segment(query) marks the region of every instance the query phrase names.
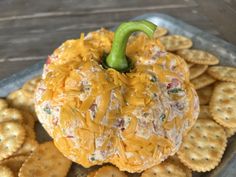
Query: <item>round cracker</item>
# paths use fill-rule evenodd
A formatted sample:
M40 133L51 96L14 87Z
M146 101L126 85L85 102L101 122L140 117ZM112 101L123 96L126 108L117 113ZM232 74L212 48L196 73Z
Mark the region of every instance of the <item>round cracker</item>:
M23 117L20 111L14 108L7 108L0 111L0 122L13 121L17 121L21 122L23 121Z
M224 81L236 82L236 68L223 66L212 66L214 67L210 67L207 72L208 72L208 74L215 78L219 80Z
M36 88L38 84L41 80L41 76L38 76L34 77L35 78L29 80L23 85L22 89L30 93L34 93Z
M192 175L191 170L184 166L178 159L170 157L171 158L169 158L160 164L152 167L150 169L146 170L142 173L141 177L167 177L171 176L176 177L191 177Z
M214 86L213 84L210 85L197 90L198 98L199 96L200 105L204 105L208 104L211 98L213 92Z
M96 173L96 171L93 171L89 172L90 173L86 176L89 177L94 177Z
M191 39L188 38L180 35L170 35L161 37L160 38L161 43L165 46L165 47L167 51L176 51L182 49L186 49L192 47L192 43Z
M20 123L12 121L13 122L4 122L0 124L0 160L1 160L10 156L20 148L24 141L25 137L25 130L23 126Z
M13 156L26 155L30 155L34 150L35 152L35 150L38 146L38 142L35 140L28 137L27 137L24 142L22 146L23 147L20 147L13 155Z
M177 51L178 56L179 55L187 61L190 62L197 64L212 65L218 64L219 63L219 59L213 55L205 51L193 49L183 49L185 50L181 50Z
M236 132L236 128L228 128L224 127L224 128L227 138L229 138L235 134Z
M184 170L187 175L187 177L191 177L192 175L192 170L191 170L180 161L177 155L172 156L168 158L171 159L172 159L174 163Z
M34 107L34 93L30 93L22 89L20 89L11 93L7 96L7 100L12 107L25 110L31 112L34 117L36 121L37 119L37 118Z
M183 138L183 142L177 154L181 162L194 171L200 172L204 172L209 171L215 168L219 163L222 157L226 147L227 140L224 129L219 125L217 123L210 119L198 119L195 125L194 126L187 135Z
M19 156L15 157L11 157L0 162L0 165L3 165L8 167L12 171L15 176L18 176L18 173L21 167L24 162L28 157L29 156Z
M236 83L230 82L222 82L215 86L211 99L210 104L210 112L214 120L221 125L225 127L232 128L236 128L236 108L235 110L236 104Z
M71 161L69 160L61 154L51 141L39 145L38 147L29 157L24 163L21 168L19 172L19 177L33 177L31 176L43 177L47 176L50 177L54 176L59 177L65 177L71 165Z
M160 27L158 26L154 33L154 38L158 38L164 36L168 33L168 30L165 28L164 27Z
M202 65L196 64L192 66L192 68L191 66L189 70L190 72L190 79L193 79L199 76L205 72L207 70L208 66L209 65Z
M13 173L8 167L0 165L0 176L3 177L14 177L14 174Z
M195 89L199 89L207 86L210 85L216 81L215 79L206 73L203 74L196 78L191 80L191 82L194 86Z
M188 67L189 68L193 67L195 64L194 63L186 62Z
M94 177L127 177L127 176L124 172L120 171L117 167L111 166L104 166L100 168L96 171L96 173Z
M8 104L6 100L4 99L0 99L0 111L7 108L8 106Z

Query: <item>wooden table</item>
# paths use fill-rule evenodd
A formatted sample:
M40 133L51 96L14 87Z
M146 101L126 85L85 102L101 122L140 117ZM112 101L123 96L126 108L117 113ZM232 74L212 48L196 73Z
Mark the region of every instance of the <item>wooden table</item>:
M81 32L86 32L97 29L101 27L111 27L131 18L146 13L151 13L156 12L169 14L197 27L220 37L231 43L236 45L236 0L147 0L0 0L0 79L10 75L32 65L40 60L44 59L58 46L66 39L74 38L78 38Z

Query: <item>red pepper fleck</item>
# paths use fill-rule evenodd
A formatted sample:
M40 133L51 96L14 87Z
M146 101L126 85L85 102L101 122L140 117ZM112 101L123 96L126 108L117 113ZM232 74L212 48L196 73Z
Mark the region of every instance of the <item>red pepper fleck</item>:
M179 84L180 83L178 79L174 78L173 78L170 83L167 84L167 89L169 89L177 87Z
M43 88L39 87L41 88L39 88L37 89L43 92L47 89Z
M58 123L58 118L53 118L52 123L55 125L59 124Z
M172 83L168 83L167 88L168 89L170 89L172 87Z
M51 60L49 55L46 61L46 63L47 65L51 63Z

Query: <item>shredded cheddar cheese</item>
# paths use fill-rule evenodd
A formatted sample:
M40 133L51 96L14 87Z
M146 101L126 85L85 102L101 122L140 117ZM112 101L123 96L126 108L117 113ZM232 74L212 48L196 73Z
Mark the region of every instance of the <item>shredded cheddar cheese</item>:
M54 140L55 144L62 153L72 160L86 167L109 162L114 164L122 170L133 172L139 172L158 164L169 156L173 154L178 150L182 140L182 136L192 127L197 118L199 109L198 100L196 93L189 81L189 73L188 68L184 60L177 56L166 52L162 44L156 39L150 39L142 34L136 34L129 39L128 45L126 51L128 57L134 61L134 68L128 73L121 73L113 69L104 69L101 64L101 59L103 55L108 53L111 49L114 33L103 29L89 33L86 37L82 33L80 38L67 41L60 46L49 58L47 63L44 67L43 78L37 89L35 97L36 107L36 111L40 121L49 134Z

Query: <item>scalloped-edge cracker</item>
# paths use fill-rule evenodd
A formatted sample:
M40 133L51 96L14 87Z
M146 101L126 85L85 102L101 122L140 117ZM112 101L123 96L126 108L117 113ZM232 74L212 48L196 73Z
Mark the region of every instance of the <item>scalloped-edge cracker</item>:
M186 62L188 67L189 68L193 67L195 64L190 62Z
M199 89L207 86L210 85L216 81L215 79L206 73L203 74L196 78L191 80L191 82L194 86L195 89Z
M193 49L183 49L185 50L181 50L177 51L177 55L179 55L187 61L192 63L199 64L210 65L214 65L219 63L219 59L213 55L205 51Z
M0 146L0 160L1 160L10 156L20 148L24 141L26 133L24 127L19 123L15 121L10 121L12 122L4 122L0 124L0 139L1 137Z
M8 167L0 165L0 177L14 177L14 174L13 173Z
M22 87L22 89L23 89L28 92L30 93L34 93L36 88L38 84L41 80L41 76L37 76L29 80L25 83L24 84Z
M34 93L29 93L28 91L21 89L20 89L11 93L7 96L7 100L10 105L11 106L15 108L22 109L28 111L34 116L35 120L37 120L37 117L35 112L34 103Z
M204 105L208 104L211 98L213 92L214 86L213 84L210 85L197 90L198 98L199 96L200 105Z
M172 159L175 164L179 166L184 170L187 175L187 177L191 177L192 175L192 170L190 169L181 162L176 154L175 155L168 158Z
M236 132L236 128L228 128L224 127L224 128L227 138L229 138L235 134Z
M178 35L167 35L169 36L164 36L159 38L161 42L165 47L167 51L175 51L183 49L187 49L191 47L192 47L192 43L191 39L188 38L184 36Z
M15 121L23 122L21 121L23 121L23 117L21 113L18 109L12 108L7 108L0 111L0 122Z
M93 171L89 172L90 173L86 176L89 177L94 177L96 173L96 171Z
M207 70L208 66L209 65L204 65L194 64L191 68L190 66L189 72L190 70L190 79L193 79L199 76L205 72Z
M13 155L13 156L24 155L30 155L34 150L35 152L35 150L38 146L38 142L35 140L28 137L27 136L23 144Z
M15 176L18 176L18 173L21 167L24 162L28 157L29 156L17 156L15 157L11 157L0 162L0 165L2 165L6 166L11 169L11 170Z
M236 82L236 68L232 67L220 66L215 66L208 68L207 73L208 71L208 74L215 78L215 79L223 81Z
M168 33L168 30L165 28L164 27L160 27L158 26L154 33L154 38L158 38L164 36Z
M0 99L0 111L7 108L8 106L8 104L6 100L1 98Z
M192 173L190 169L189 169L180 162L177 158L169 157L169 158L160 164L158 165L156 165L146 170L142 173L141 177L165 177L169 176L178 177L191 177L192 175Z
M212 120L210 119L198 119L195 125L183 139L183 142L177 154L181 162L188 167L194 171L200 172L204 172L209 171L215 168L219 163L220 162L226 147L227 142L227 138L224 131L223 127L222 127Z
M23 164L19 172L19 177L33 177L31 176L43 177L48 176L48 177L52 176L61 177L65 177L67 173L68 172L72 162L62 155L59 151L54 145L52 141L51 141L39 145L38 147Z
M209 106L210 110L210 112L214 120L221 125L228 128L236 128L236 83L230 82L223 82L216 85L213 92Z
M118 168L113 166L107 165L108 166L104 166L98 169L95 174L94 177L127 177L127 175L123 172L118 169Z

